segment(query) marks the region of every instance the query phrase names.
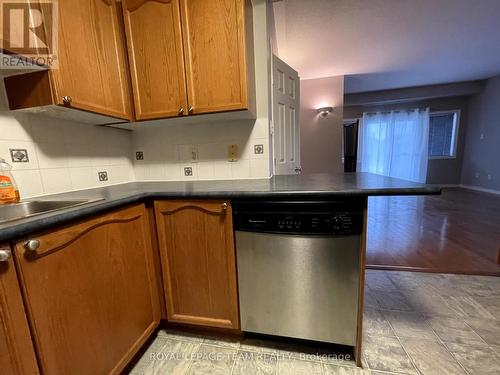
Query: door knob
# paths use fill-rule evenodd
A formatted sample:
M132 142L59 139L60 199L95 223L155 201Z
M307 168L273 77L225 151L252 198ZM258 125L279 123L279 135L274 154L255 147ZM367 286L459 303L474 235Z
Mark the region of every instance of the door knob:
M24 245L25 249L32 252L36 251L40 246L40 241L38 240L28 240Z
M63 98L62 99L64 104L66 105L70 105L72 101L72 100L71 96L63 96Z
M181 115L184 113L184 108L182 107L180 107L178 111L178 114Z
M11 258L12 254L10 249L0 249L0 262L5 262L9 260Z

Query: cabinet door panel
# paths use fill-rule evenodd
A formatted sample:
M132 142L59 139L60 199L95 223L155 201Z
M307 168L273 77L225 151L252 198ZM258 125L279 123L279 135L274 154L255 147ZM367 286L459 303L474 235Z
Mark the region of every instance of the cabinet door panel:
M125 39L122 22L121 9L118 3L113 0L64 0L59 2L59 43L58 48L59 68L50 71L54 82L55 100L57 104L64 105L63 96L71 96L71 107L121 118L132 119L132 107L130 81L125 48Z
M42 372L49 374L100 374L119 373L157 326L160 315L158 293L148 228L148 221L144 206L140 205L112 213L33 238L40 240L40 247L34 253L25 250L22 243L16 244L16 257L18 261L28 314L32 327Z
M36 361L35 353L26 316L13 259L11 258L5 261L0 261L0 373L4 374L21 375L37 374L39 373ZM0 247L3 251L11 249L6 245Z
M193 107L192 113L196 114L231 110L248 109L247 86L247 75L245 41L245 0L225 0L209 1L181 0L182 27L186 68L188 99L189 105Z
M236 270L231 208L225 201L162 201L155 203L159 240L159 244L163 270L165 295L167 303L167 317L170 322L182 323L216 327L238 329L239 325L236 279Z
M136 118L141 120L166 117L170 117L188 114L186 90L179 4L178 0L123 0L123 9L134 95Z

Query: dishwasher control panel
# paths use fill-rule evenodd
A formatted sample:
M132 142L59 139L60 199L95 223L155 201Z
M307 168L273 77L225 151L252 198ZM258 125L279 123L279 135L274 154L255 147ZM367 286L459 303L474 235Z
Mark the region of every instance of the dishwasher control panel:
M317 214L296 214L290 215L284 214L262 213L253 213L249 214L236 215L235 226L235 230L276 233L319 234L353 234L361 232L362 224L362 215L353 213Z
M236 230L256 232L296 234L339 235L358 234L362 232L363 222L363 210L359 209L329 204L325 205L320 205L308 203L298 204L289 204L266 203L260 204L256 202L251 205L234 205L234 225Z

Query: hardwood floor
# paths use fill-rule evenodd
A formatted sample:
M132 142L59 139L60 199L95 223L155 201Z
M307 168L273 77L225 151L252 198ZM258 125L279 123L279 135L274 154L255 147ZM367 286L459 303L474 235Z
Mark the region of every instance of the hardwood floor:
M500 275L500 266L498 262L500 243L500 196L463 189L444 189L442 196L374 197L369 199L368 217L367 268L402 269L433 272L493 275Z

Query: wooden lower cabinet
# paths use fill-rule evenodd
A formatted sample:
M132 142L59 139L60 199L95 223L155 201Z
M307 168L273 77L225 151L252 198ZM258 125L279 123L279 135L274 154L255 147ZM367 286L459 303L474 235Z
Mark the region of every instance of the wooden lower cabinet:
M5 244L0 247L2 260L0 260L0 373L6 375L22 375L39 374L34 348L31 338L20 289L10 247Z
M24 240L16 244L15 255L33 337L42 373L54 375L61 374L116 374L121 372L159 324L160 316L159 298L150 237L149 220L144 205L137 205L27 239L39 241L39 246L34 250L26 250Z
M213 200L196 201L174 200L172 201L155 201L156 218L167 308L167 320L171 322L231 329L239 329L239 320L236 267L231 204L225 201Z

